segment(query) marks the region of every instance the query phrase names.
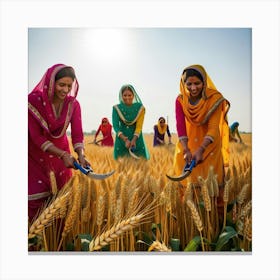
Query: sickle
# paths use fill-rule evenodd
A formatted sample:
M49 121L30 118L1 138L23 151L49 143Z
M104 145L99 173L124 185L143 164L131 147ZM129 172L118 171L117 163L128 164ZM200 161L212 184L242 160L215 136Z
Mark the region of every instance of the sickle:
M114 174L115 170L112 171L108 173L102 174L100 174L94 173L90 166L85 167L87 168L82 167L79 163L75 161L74 164L75 168L79 169L82 173L90 177L90 178L100 180L105 179L109 177L113 174Z
M195 160L192 160L190 164L186 163L186 165L184 167L182 174L177 177L173 177L166 174L167 178L168 178L173 181L181 181L190 175L192 171L193 167L195 167L196 163L195 164Z
M134 158L138 160L141 158L139 157L133 153L133 149L131 147L129 150L129 154Z

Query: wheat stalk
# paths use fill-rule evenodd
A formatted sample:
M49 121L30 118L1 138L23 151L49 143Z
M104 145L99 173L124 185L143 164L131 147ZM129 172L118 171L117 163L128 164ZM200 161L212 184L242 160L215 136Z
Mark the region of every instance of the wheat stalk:
M202 250L205 251L203 239L202 235L203 225L201 219L197 210L194 204L191 200L188 200L187 203L188 207L190 208L192 217L199 232L202 246Z
M201 185L201 190L204 203L205 209L208 212L212 211L211 210L211 203L209 194L206 181L200 176L199 175L198 180Z
M59 251L63 241L67 235L73 228L75 222L78 216L80 210L81 196L81 189L79 184L75 185L74 186L74 195L73 199L74 201L71 209L67 217L66 218L63 230L61 237L62 237L59 245L57 251Z

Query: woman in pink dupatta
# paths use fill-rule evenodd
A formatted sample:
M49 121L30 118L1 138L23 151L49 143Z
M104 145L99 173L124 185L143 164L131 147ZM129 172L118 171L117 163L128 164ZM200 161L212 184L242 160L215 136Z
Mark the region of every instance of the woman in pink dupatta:
M66 131L70 123L71 126L71 134L73 149L77 153L79 162L83 167L88 164L84 155L83 134L80 105L76 98L79 86L73 68L62 64L57 64L48 69L41 80L28 96L28 215L30 223L34 219L43 205L51 196L50 170L54 172L58 190L62 188L72 176L71 168L74 168L74 163L75 159L71 156Z

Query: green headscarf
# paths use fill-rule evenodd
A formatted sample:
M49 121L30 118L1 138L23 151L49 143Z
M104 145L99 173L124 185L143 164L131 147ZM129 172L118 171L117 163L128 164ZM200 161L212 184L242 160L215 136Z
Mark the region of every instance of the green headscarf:
M123 98L122 96L124 91L127 89L131 90L134 95L133 102L134 103L138 103L142 104L142 102L140 98L136 92L133 86L129 84L126 84L122 86L119 92L119 102L122 104L124 104Z

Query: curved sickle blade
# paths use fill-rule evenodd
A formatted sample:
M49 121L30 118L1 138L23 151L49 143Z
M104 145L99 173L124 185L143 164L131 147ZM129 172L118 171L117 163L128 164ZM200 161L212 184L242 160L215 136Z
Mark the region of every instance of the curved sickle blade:
M177 177L173 177L169 175L166 174L167 178L168 178L173 181L181 181L187 177L191 174L191 171L187 170L189 171L187 171L179 176Z
M89 176L91 178L100 180L105 179L109 177L115 173L115 170L112 171L108 173L100 174L99 174L92 172L90 172L86 175Z
M136 159L140 159L140 157L139 157L132 152L131 149L129 149L129 153L132 157Z
M173 181L181 181L187 177L191 174L192 170L195 166L196 164L195 160L192 160L190 164L187 163L184 168L182 174L176 177L173 177L166 174L167 178L168 178Z
M82 167L79 163L75 161L74 164L74 166L78 169L84 174L88 176L93 179L97 179L100 180L105 179L112 175L115 171L114 170L108 173L102 174L100 174L94 173L90 166L89 166L86 168Z

